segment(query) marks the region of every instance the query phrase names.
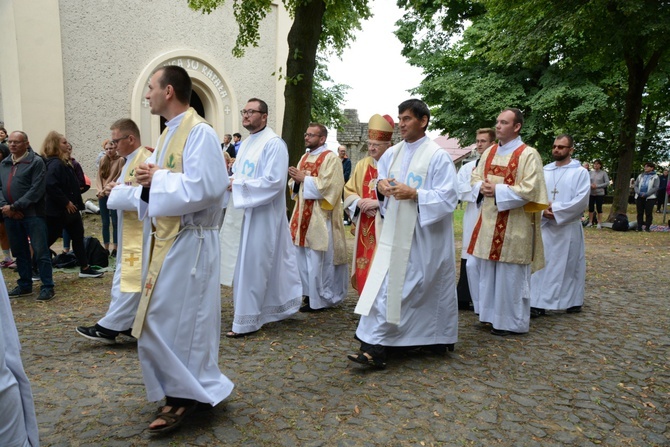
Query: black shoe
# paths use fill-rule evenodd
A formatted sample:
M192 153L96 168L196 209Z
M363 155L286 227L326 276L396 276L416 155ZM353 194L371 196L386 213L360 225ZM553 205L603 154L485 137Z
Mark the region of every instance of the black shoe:
M132 328L122 331L120 331L119 334L129 337L134 339L135 338L132 334Z
M79 278L97 278L101 277L105 274L104 273L94 269L89 266L85 269L81 269L79 274Z
M21 289L20 285L15 287L15 288L8 292L8 296L11 298L16 298L21 296L32 295L33 293L32 289Z
M378 369L383 369L386 367L386 363L382 360L378 358L373 357L368 353L360 353L353 355L347 355L348 359L356 363L368 366Z
M546 315L546 313L545 309L532 307L530 309L530 318L536 318L541 316Z
M524 333L519 333L506 330L501 330L493 328L492 330L491 328L491 334L498 336L505 337L503 336L517 335L521 335Z
M36 297L36 301L46 302L51 300L55 297L55 293L53 288L42 288L37 298Z
M113 249L110 254L111 257L116 258L117 254L117 249Z
M108 330L96 324L95 326L87 327L81 326L76 328L76 332L86 338L97 341L107 344L114 344L116 341L116 337L118 334L118 332Z
M582 306L574 306L569 308L565 311L568 313L580 313L582 310Z

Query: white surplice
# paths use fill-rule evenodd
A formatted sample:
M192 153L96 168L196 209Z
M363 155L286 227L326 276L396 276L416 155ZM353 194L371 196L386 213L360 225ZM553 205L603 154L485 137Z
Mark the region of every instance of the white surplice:
M233 389L233 383L219 371L218 361L221 325L220 264L219 233L228 182L227 171L217 135L209 125L200 123L190 131L183 152L183 173L174 173L162 168L153 174L150 190L149 203L140 201L140 216L147 218L163 216L181 216L181 227L189 226L175 240L164 260L160 274L155 283L142 332L138 342L138 349L148 400L157 401L166 396L191 399L215 405L227 397ZM166 147L183 118L182 114L165 123L169 130L163 146ZM167 151L157 148L148 161L164 167L163 159ZM156 161L157 153L161 159Z
M39 436L33 398L30 384L23 367L20 354L20 342L11 309L8 294L2 274L0 273L0 333L0 445L15 447L39 447Z
M111 299L108 311L103 318L98 321L99 325L107 329L120 332L131 328L137 311L141 293L121 292L121 278L123 254L123 237L124 211L137 211L139 206L141 187L124 185L123 180L129 167L133 163L133 159L139 154L141 150L136 150L126 157L126 162L117 181L117 186L113 188L109 196L107 205L110 210L116 210L118 218L118 238L116 264L111 291ZM151 228L149 219L144 220L143 254L148 253L150 240L149 233ZM148 256L143 255L142 260L142 284L144 281L148 266Z
M405 279L402 289L400 323L396 325L387 321L388 272L367 316L362 315L355 335L363 342L388 346L419 346L456 343L458 336L458 316L455 275L455 255L453 231L453 213L458 201L456 171L450 156L446 151L438 150L430 161L426 178L418 190L418 215L414 230ZM379 179L387 178L394 152L400 149L399 145L386 151L379 161ZM413 156L425 139L408 145L402 164L400 180L404 178ZM389 199L387 197L381 212L385 213Z
M479 211L475 204L476 198L472 194L471 178L473 170L477 163L477 159L463 165L458 171L458 184L459 200L465 204L465 210L463 215L462 228L462 242L461 259L469 260L473 257L466 252L469 246L473 230L475 226Z
M288 171L288 153L286 143L276 135L265 144L255 164L253 178L235 179L232 184L232 202L236 208L244 208L244 217L233 283L234 315L232 330L237 333L245 333L259 330L264 323L282 320L297 312L302 301L302 286L296 256L296 249L291 239L286 212L286 186ZM266 132L274 133L269 127L248 137L240 148L234 169L245 165L247 149L254 145L254 141L263 137Z
M585 259L585 246L581 216L589 201L590 187L590 179L588 171L576 160L572 160L567 166L558 167L552 163L544 167L545 180L555 220L542 217L541 227L546 263L544 268L533 273L531 280L531 307L550 310L560 310L583 305L584 300L586 264Z

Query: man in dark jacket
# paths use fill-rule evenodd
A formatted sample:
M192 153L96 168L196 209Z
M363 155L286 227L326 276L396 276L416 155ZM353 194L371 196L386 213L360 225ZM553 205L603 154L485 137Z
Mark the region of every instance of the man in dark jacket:
M32 266L30 248L32 246L39 271L42 286L37 301L49 301L55 296L50 255L47 239L47 228L45 218L45 194L46 190L44 161L30 149L28 137L22 130L10 133L8 144L11 155L0 162L0 208L3 214L12 252L16 257L17 271L19 275L18 286L9 292L9 298L32 294Z

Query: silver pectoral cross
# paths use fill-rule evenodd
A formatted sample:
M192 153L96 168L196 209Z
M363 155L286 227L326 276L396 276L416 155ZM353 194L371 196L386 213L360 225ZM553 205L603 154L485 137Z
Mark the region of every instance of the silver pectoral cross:
M556 200L555 199L556 193L557 195L559 191L557 190L556 185L554 189L555 190L549 191L551 192L553 196L552 197L552 201Z

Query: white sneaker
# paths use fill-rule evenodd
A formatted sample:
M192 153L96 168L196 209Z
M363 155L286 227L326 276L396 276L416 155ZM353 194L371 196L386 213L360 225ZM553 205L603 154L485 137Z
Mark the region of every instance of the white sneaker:
M588 222L585 226L585 228L588 228L593 226L591 222Z
M602 227L600 223L598 223L596 228L598 229L602 229Z

